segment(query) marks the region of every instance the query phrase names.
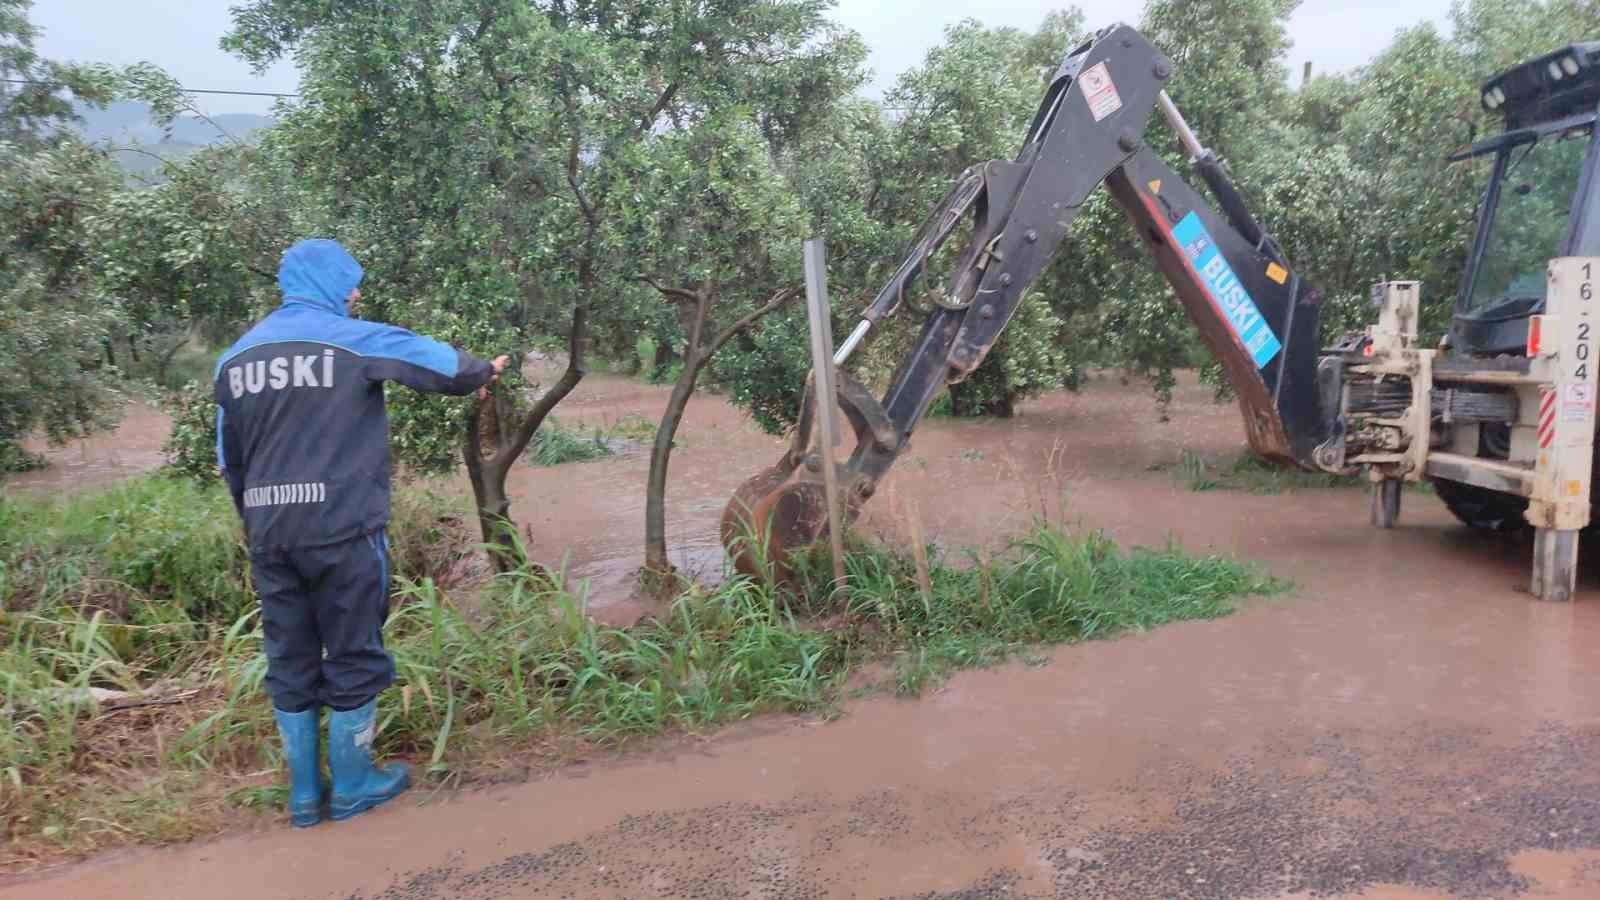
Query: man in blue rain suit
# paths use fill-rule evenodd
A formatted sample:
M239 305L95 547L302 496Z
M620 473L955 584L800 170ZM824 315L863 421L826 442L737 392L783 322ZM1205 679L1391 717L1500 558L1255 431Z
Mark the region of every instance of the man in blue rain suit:
M332 782L327 801L331 817L340 821L395 797L409 786L409 772L404 763L375 768L371 758L377 695L394 681L395 668L380 635L387 613L390 462L383 382L394 381L420 391L465 395L484 387L504 369L505 355L491 363L397 327L351 318L349 304L358 301L363 269L343 247L328 239L296 242L282 257L278 274L283 303L221 356L215 371L219 461L244 525L261 612L268 666L266 680L291 776L290 813L295 827L315 826L322 817L323 788L319 770L319 708L329 706L328 756Z

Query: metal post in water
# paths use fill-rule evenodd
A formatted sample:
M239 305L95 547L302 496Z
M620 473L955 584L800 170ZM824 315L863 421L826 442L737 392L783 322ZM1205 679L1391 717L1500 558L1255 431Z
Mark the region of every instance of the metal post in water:
M830 309L827 294L824 242L818 238L805 241L803 254L807 293L807 303L820 434L820 441L835 583L838 588L844 588L844 564L842 538L842 519L837 472L835 461L837 397Z

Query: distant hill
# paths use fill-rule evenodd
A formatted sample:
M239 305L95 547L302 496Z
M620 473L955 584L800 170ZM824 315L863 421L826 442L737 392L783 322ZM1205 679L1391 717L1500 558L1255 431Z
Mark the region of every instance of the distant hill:
M250 141L256 133L276 124L270 117L240 113L218 114L209 121L190 116L180 117L171 124L170 130L164 130L153 121L148 105L123 100L100 108L77 103L76 111L81 120L73 126L89 143L141 150L145 153L128 152L116 153L119 162L130 172L148 176L159 169L160 163L146 153L165 159L181 158L203 147L226 141L230 137L243 141Z

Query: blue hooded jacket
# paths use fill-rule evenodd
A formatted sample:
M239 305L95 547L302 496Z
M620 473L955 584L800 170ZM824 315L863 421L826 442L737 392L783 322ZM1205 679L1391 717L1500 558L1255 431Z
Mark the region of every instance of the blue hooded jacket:
M465 396L488 382L493 372L489 362L395 326L350 318L345 301L362 280L363 268L341 245L328 239L298 241L283 254L278 274L283 303L220 356L214 372L217 403L217 454L253 551L328 545L367 535L386 526L389 514L390 460L383 382L391 380L421 391Z

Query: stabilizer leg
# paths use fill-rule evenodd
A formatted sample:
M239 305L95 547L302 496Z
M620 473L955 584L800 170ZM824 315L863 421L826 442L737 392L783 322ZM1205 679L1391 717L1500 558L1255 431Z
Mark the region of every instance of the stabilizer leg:
M1536 532L1533 571L1530 590L1538 599L1556 602L1571 601L1576 589L1579 531L1548 528L1538 528Z
M1397 479L1384 479L1373 483L1371 494L1371 508L1370 519L1372 525L1381 529L1391 529L1396 525L1400 511L1403 482Z

